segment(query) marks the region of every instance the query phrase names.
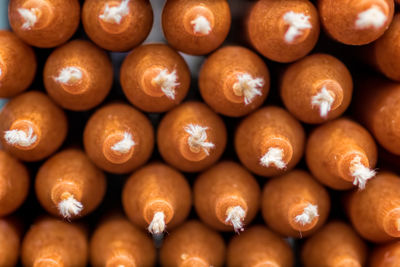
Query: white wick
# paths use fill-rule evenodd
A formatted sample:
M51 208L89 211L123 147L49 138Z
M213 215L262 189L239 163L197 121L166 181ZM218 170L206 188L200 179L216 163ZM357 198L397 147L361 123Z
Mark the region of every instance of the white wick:
M206 17L200 15L190 22L191 25L193 25L193 29L194 33L198 33L206 35L210 33L211 31L211 26L209 21L208 21Z
M106 22L120 24L121 21L123 17L129 14L129 7L128 5L130 0L122 0L119 6L111 7L111 9L107 3L106 5L103 14L99 15L99 18Z
M237 81L233 86L233 90L236 96L244 96L244 101L246 105L252 102L254 98L258 95L258 96L262 95L262 93L260 89L258 89L264 85L264 79L260 78L253 78L250 74L246 73L245 74L241 74L237 75Z
M289 24L289 27L285 34L285 41L288 43L292 43L295 39L297 37L301 35L305 29L311 29L312 27L311 23L309 22L310 16L306 16L306 15L302 13L297 13L292 11L288 11L290 12L285 13L283 17L284 21L288 24Z
M368 168L361 163L361 157L357 156L351 161L351 166L350 168L351 174L354 178L353 185L358 185L359 189L364 189L367 181L368 180L372 178L376 175L376 171Z
M61 215L65 218L69 218L73 215L77 215L82 211L83 207L84 206L71 195L66 199L62 200L58 205L58 209Z
M82 79L82 73L80 69L76 67L66 67L62 69L57 77L54 77L54 80L57 82L65 84L72 83L76 82Z
M368 28L373 27L376 29L382 27L387 20L387 17L378 6L374 5L368 9L358 14L357 19L355 23L355 27L359 29L364 29Z
M190 135L188 139L188 143L190 147L195 149L200 148L207 154L205 155L209 155L209 149L214 148L214 144L210 142L206 142L207 138L207 134L206 131L209 127L203 127L199 125L188 124L184 129L189 135Z
M295 222L299 223L304 226L305 225L311 223L314 219L314 218L319 216L318 212L318 208L317 205L308 204L304 209L302 214L296 216L294 220L295 220Z
M162 69L159 73L152 81L153 82L161 87L161 91L169 98L171 99L175 99L175 87L179 85L177 81L178 77L177 78L176 70L174 70L170 73L169 74L167 69Z
M321 117L326 118L326 117L331 109L335 99L334 98L325 87L322 87L321 91L317 94L312 97L311 105L313 107L317 106L319 108Z
M163 212L156 212L154 215L152 220L148 227L148 231L152 234L161 234L165 231L166 227L165 220L165 216Z
M132 147L136 144L132 138L132 136L130 133L126 132L124 132L124 138L120 141L114 144L111 148L113 150L122 153L128 153Z
M286 167L286 163L283 160L283 150L279 148L271 147L263 157L261 157L260 162L260 164L266 167L269 167L270 165L274 165L279 169L283 169Z
M33 128L29 127L28 135L25 131L19 130L11 130L5 131L4 137L7 142L8 143L12 145L16 144L22 147L28 147L35 143L37 139L37 135L33 135Z
M225 222L227 223L231 223L236 233L238 233L241 231L243 231L243 221L245 217L245 212L243 208L239 206L234 206L236 207L231 207L227 209L226 214L227 216Z
M29 30L34 26L38 19L37 16L38 11L39 13L39 9L37 8L26 9L24 8L18 8L18 12L24 21L23 26L22 24L22 29L27 30Z

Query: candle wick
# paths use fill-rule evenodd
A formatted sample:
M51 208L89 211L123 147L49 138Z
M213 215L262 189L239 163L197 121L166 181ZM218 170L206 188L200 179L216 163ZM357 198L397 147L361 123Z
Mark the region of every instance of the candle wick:
M311 29L312 27L311 23L309 22L310 18L310 16L306 16L306 15L302 13L297 13L292 11L288 11L290 12L285 13L283 17L284 21L288 24L289 24L289 27L285 34L285 41L288 43L292 43L295 39L297 37L301 35L305 29Z
M229 207L226 212L227 217L226 218L225 222L227 223L231 223L236 233L240 233L239 232L244 230L243 227L243 221L245 217L245 212L243 208L239 206L234 206L236 207Z
M237 75L237 81L233 86L233 90L235 95L240 96L244 96L244 100L245 104L246 105L250 104L256 96L260 96L263 94L262 93L260 89L264 84L264 80L261 78L253 78L250 74L246 73L245 74L241 74Z
M106 4L103 14L99 15L99 18L106 22L114 23L119 24L124 16L128 15L130 10L128 5L130 0L123 0L120 4L120 5L113 7L110 8L108 4Z
M82 79L82 73L80 69L76 67L66 67L62 69L59 74L58 77L54 77L54 79L57 83L58 82L65 84L74 83Z
M354 178L353 185L358 185L358 186L360 190L364 189L367 181L368 180L372 178L376 175L376 171L369 168L365 166L361 163L361 158L357 155L351 162L351 166L350 168L351 174Z
M326 118L328 114L331 109L335 99L334 98L324 86L319 93L312 97L312 102L311 100L312 107L318 106L316 107L318 107L320 111L320 115L322 118Z
M130 133L126 132L124 132L124 138L120 141L114 144L111 148L113 150L122 153L128 153L133 146L136 145L136 144L132 138L132 136Z
M283 169L286 167L286 163L283 160L283 153L284 153L282 149L274 147L271 147L267 152L260 160L260 164L266 167L269 167L270 165L274 165L279 169Z
M372 27L376 29L382 27L387 20L387 17L378 6L374 5L373 4L370 8L358 14L357 19L355 23L355 27L359 29L366 29Z
M28 135L25 131L21 130L15 130L17 129L5 131L4 137L7 142L8 143L12 145L16 144L22 147L28 147L35 143L37 139L37 135L33 135L33 128L29 126Z
M314 218L319 216L318 211L318 207L317 205L313 205L309 203L304 209L302 214L296 216L294 220L295 220L295 222L299 223L304 226L305 225L311 223L314 219Z
M165 220L165 216L163 212L156 212L154 215L152 220L148 227L148 230L151 234L156 235L162 234L165 230L166 228Z
M193 25L193 29L194 33L198 33L206 35L210 33L211 31L211 27L210 23L206 17L200 15L190 22L191 25Z
M178 78L175 70L169 73L167 69L164 69L159 72L159 74L151 81L161 87L161 91L169 98L171 99L175 99L175 93L176 95L175 89L179 84L177 81Z
M82 211L83 207L82 203L81 203L74 198L74 196L69 194L69 196L65 199L63 199L60 203L59 201L58 208L60 213L63 217L68 219L69 218L73 215L77 215Z
M37 8L25 9L27 8L18 8L18 12L24 21L23 26L22 24L22 29L26 30L30 30L36 23L38 19L37 14L39 11L39 9Z
M210 142L206 142L207 138L207 134L206 131L209 127L204 127L197 125L190 124L183 129L190 135L188 139L188 143L189 145L192 149L194 151L201 149L208 155L209 155L209 149L214 148L214 144Z

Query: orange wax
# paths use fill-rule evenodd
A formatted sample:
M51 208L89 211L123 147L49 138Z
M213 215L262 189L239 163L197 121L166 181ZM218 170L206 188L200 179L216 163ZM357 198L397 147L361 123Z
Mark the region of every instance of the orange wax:
M161 234L166 230L174 227L182 223L188 215L192 204L191 194L191 190L188 183L183 175L167 165L160 163L151 163L135 172L127 181L124 187L122 195L122 201L124 209L129 219L136 225L142 228L147 228L149 232L156 235Z
M400 261L400 242L398 241L393 241L393 242L383 245L378 246L373 249L372 252L370 259L370 267L397 267Z
M226 0L167 0L162 13L162 26L165 37L170 45L185 53L195 55L202 55L210 53L221 45L226 38L230 29L231 17L229 5Z
M272 230L285 236L298 237L305 237L312 234L324 224L329 214L330 208L330 199L328 193L325 188L313 179L307 172L299 170L294 170L284 175L270 180L264 187L261 204L263 218Z
M255 49L264 56L271 60L281 62L291 62L301 58L308 54L314 48L319 36L320 29L318 12L312 3L307 0L262 0L253 4L248 15L246 23L246 31L250 42Z
M194 203L198 216L208 225L218 230L227 231L235 230L237 232L243 231L245 226L253 220L259 208L260 202L260 189L254 177L245 169L237 163L224 161L217 164L201 174L195 182L194 189Z
M81 111L90 109L101 103L110 91L113 80L113 70L111 61L106 53L88 41L78 40L74 40L54 50L47 60L45 66L43 76L45 87L48 93L58 104L64 108L76 111Z
M292 267L294 264L294 254L288 243L281 237L264 226L258 225L249 228L243 233L234 237L229 244L227 252L227 266L230 267L248 266L263 267Z
M281 97L287 109L298 119L306 123L321 123L338 117L344 113L351 101L353 89L352 77L349 71L343 63L337 59L327 54L314 54L304 58L289 66L282 76L280 88Z
M367 249L363 241L354 231L351 227L342 222L331 222L324 227L318 232L306 241L301 254L302 261L305 267L314 267L318 266L335 267L360 267L365 266Z
M184 59L177 52L167 45L163 44L147 44L134 49L125 59L121 67L120 78L122 88L127 98L133 105L146 112L164 112L178 105L185 97L189 89L190 83L190 71Z
M110 267L116 267L123 266L127 267L146 266L154 266L156 258L156 252L152 240L142 232L136 228L127 220L123 218L113 218L101 223L95 230L90 241L90 260L93 267L101 267L105 266Z
M87 265L88 251L88 243L86 233L77 224L66 222L50 218L43 219L33 224L25 236L22 245L21 259L24 266L43 267L83 267Z
M361 1L357 0L318 0L318 8L321 19L321 22L326 32L334 39L342 43L350 45L363 45L373 42L381 36L389 26L392 20L394 11L394 0L365 0Z
M166 238L160 252L160 258L161 266L168 267L190 267L194 266L199 267L207 267L211 266L215 267L219 267L223 266L225 259L225 254L226 250L224 242L221 236L216 232L197 221L189 221L175 230Z
M302 157L304 149L305 135L303 128L300 123L285 110L281 108L272 106L259 109L245 118L239 125L236 131L235 138L235 150L241 162L251 171L262 176L274 176L285 173L295 167Z
M18 228L12 220L3 218L0 221L0 245L1 243L0 252L0 266L17 266L20 250L20 244L21 234Z
M40 92L35 91L31 91L22 94L10 100L3 108L0 114L0 141L4 149L14 156L25 161L36 161L44 159L54 153L62 144L67 134L67 120L63 110L58 107L48 96Z
M191 172L195 172L203 170L209 167L213 164L218 161L225 148L227 140L227 135L226 128L222 119L204 104L199 102L185 102L172 110L165 115L161 121L158 128L157 137L158 148L161 155L167 163L182 171Z
M31 47L28 46L24 43L12 32L5 30L0 30L0 98L12 97L20 93L29 87L33 80L36 72L37 64L35 55Z
M28 171L26 167L11 155L4 151L0 149L0 216L4 216L9 214L15 211L25 200L28 194L29 186L30 183Z
M43 48L49 48L58 46L70 39L77 29L79 24L80 16L80 5L78 0L10 0L8 12L10 26L13 30L22 40L31 45Z
M268 95L270 83L269 71L263 60L250 50L239 46L228 46L218 50L208 57L203 65L199 75L199 86L201 95L207 104L217 112L229 116L236 117L245 115L260 107Z
M90 159L100 168L112 173L127 173L132 171L146 162L151 155L154 145L154 130L149 120L145 115L128 105L124 104L115 103L109 104L98 109L89 120L86 125L83 138L85 150Z
M50 213L56 216L68 219L74 219L86 215L95 210L102 200L106 189L106 183L105 176L89 159L83 151L76 149L69 149L58 153L46 161L41 167L38 172L35 182L36 195L41 205Z
M346 118L341 118L330 122L326 123L318 127L310 134L306 148L306 160L308 167L314 176L322 183L336 190L343 190L352 188L354 185L363 190L367 181L375 176L374 168L377 160L377 147L374 140L367 130L354 121Z
M143 42L150 32L153 24L153 12L149 0L88 0L84 2L82 10L82 21L84 29L89 38L99 46L105 49L113 51L125 51L129 50Z
M365 190L352 192L346 202L348 214L353 225L363 238L375 242L385 242L400 237L400 229L399 225L400 219L400 197L399 193L400 187L400 177L390 172L380 172L377 176L368 183Z

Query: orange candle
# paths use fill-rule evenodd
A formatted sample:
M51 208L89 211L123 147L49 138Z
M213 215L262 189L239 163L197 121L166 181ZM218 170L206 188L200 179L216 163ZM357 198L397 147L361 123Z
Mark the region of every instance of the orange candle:
M91 238L90 245L90 261L92 266L97 267L101 267L105 266L110 267L124 266L128 267L141 266L154 266L156 258L156 252L151 239L138 229L133 226L129 221L121 217L122 218L111 218L97 226Z
M62 144L67 134L67 120L63 110L58 107L48 96L40 92L35 91L31 91L22 94L10 100L3 108L0 114L0 141L4 149L14 156L25 161L36 161L44 159L54 153Z
M236 131L234 140L236 152L241 162L251 171L262 176L274 176L285 173L295 167L302 157L304 149L305 135L304 131L300 123L285 110L281 108L273 106L269 106L260 109L251 114L240 123Z
M27 168L15 158L6 152L0 149L0 216L4 216L9 214L13 212L20 207L20 206L25 200L28 194L29 186L30 182Z
M120 73L120 79L122 88L127 98L133 105L146 112L164 112L178 105L185 97L189 89L190 83L190 71L184 59L174 50L170 47L164 44L147 44L139 47L133 50L125 59L122 65Z
M84 132L83 139L85 150L90 159L100 168L112 173L127 173L132 171L146 162L151 155L154 145L154 130L148 118L140 112L126 104L115 103L109 104L98 109L87 122Z
M0 251L0 266L17 266L18 259L19 257L21 233L13 220L2 218L0 221L0 245L1 243Z
M347 118L342 118L322 125L315 129L309 136L306 151L306 160L308 167L314 176L322 183L334 189L341 190L350 189L354 185L363 190L367 181L375 176L374 168L377 160L377 148L374 140L367 130L357 123Z
M129 50L143 42L150 32L153 24L153 12L149 0L89 0L84 2L82 10L82 21L84 29L89 38L99 46L105 49L113 51L125 51Z
M260 107L268 95L270 84L269 71L263 60L250 50L239 46L228 46L218 50L208 57L201 69L199 76L199 84L200 92L203 98L208 105L217 112L224 115L236 117L245 115Z
M197 221L189 221L175 230L165 240L160 252L160 256L161 266L170 267L174 266L181 267L189 267L193 266L200 267L206 267L211 266L218 267L223 266L225 259L225 254L226 250L224 242L221 236L216 232L210 229Z
M291 62L301 58L308 54L314 47L318 39L320 30L319 19L317 11L313 4L307 0L262 0L254 3L249 13L246 23L246 32L250 42L255 49L264 56L271 60L282 62Z
M318 10L321 18L321 22L326 32L334 39L342 43L350 45L363 45L373 42L381 36L389 26L392 20L394 11L394 0L366 0L362 1L342 0L318 0Z
M54 50L47 60L44 69L43 77L46 90L50 96L61 106L64 108L76 111L81 111L90 109L101 103L110 91L113 80L113 69L111 61L106 53L88 41L74 40Z
M370 267L397 267L400 261L400 242L398 241L393 241L393 242L383 245L378 246L373 249L370 258Z
M66 267L83 267L87 265L88 251L88 243L86 234L79 225L50 218L43 219L33 224L25 236L22 245L21 259L24 266L45 267L57 267L61 266Z
M122 200L124 209L129 219L136 225L144 228L146 227L151 234L158 235L163 234L167 227L172 228L180 224L185 220L189 213L192 203L190 186L183 175L167 165L160 163L152 163L135 172L127 181L123 189Z
M270 180L265 186L263 191L261 205L263 218L272 230L285 236L298 237L305 237L312 234L324 224L329 214L330 208L330 199L328 193L324 187L314 180L314 178L305 171L294 170L284 175Z
M10 26L13 30L22 40L31 45L43 48L55 47L62 44L72 37L78 27L80 18L80 5L78 0L10 0L8 12Z
M343 63L337 59L327 54L314 54L304 58L289 66L284 73L281 79L280 91L282 100L287 109L298 119L306 123L321 123L338 117L344 113L351 101L353 89L352 77L349 71Z
M365 190L352 192L346 201L348 214L354 227L363 238L375 242L386 242L400 237L400 229L399 225L400 219L400 197L398 193L400 189L400 177L392 173L386 172L381 172L367 184Z
M208 225L218 230L227 231L233 230L239 232L244 230L244 226L252 221L258 211L260 203L260 189L254 177L245 169L237 163L225 161L217 164L201 174L194 183L194 203L198 216Z
M302 261L305 267L325 266L328 267L358 267L365 266L367 249L363 241L354 231L351 227L342 222L331 222L306 241L301 254Z
M182 171L189 172L195 172L203 170L209 167L213 164L218 161L225 148L227 140L227 133L223 120L204 104L199 102L185 102L172 110L164 116L159 125L157 135L157 142L159 151L164 160L169 164Z
M56 216L68 219L72 219L84 216L95 210L102 200L106 189L106 183L105 176L89 159L83 151L76 149L69 149L58 153L46 161L39 170L36 177L35 184L36 195L41 205L50 213Z
M12 97L20 93L29 87L33 80L36 72L37 64L35 55L32 49L24 43L12 32L5 30L0 30L0 98Z
M234 237L229 244L227 252L227 267L250 266L260 266L273 267L277 266L282 267L292 267L294 264L294 255L288 243L283 238L261 225L257 225L248 229L243 233Z
M226 0L167 0L162 13L162 26L165 37L170 45L178 50L188 54L199 55L208 54L220 46L226 38L230 29L231 17L229 5Z

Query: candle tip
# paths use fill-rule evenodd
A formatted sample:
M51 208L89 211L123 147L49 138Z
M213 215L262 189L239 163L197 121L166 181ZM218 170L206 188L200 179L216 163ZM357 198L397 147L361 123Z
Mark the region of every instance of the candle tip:
M358 14L357 19L355 23L355 27L359 29L365 29L373 27L373 28L378 29L384 25L388 18L387 18L386 14L382 11L380 7L373 5L368 9Z
M169 98L174 100L175 98L176 93L175 88L180 85L177 81L178 77L177 76L176 70L173 70L173 71L169 73L167 69L162 69L157 76L153 78L152 82L157 85L160 86L162 92Z
M125 0L121 1L120 5L111 7L107 3L106 5L103 13L99 15L100 19L106 22L120 24L124 16L128 15L130 10L128 5L130 0Z
M132 136L130 133L126 132L124 132L124 136L122 140L114 144L111 148L114 151L116 151L124 154L129 152L134 145L136 145L136 144L132 138Z
M293 43L296 38L304 33L304 30L313 28L312 27L312 26L309 20L310 20L310 16L306 16L306 15L302 13L298 13L291 11L289 11L284 14L283 18L286 24L290 25L285 34L285 40L288 44Z
M299 215L298 215L294 218L295 222L300 224L303 226L307 224L310 224L314 219L314 218L319 216L318 211L318 206L316 205L312 205L310 202L304 209L303 213Z
M75 199L72 195L69 195L68 197L59 202L58 207L60 214L65 218L69 219L71 216L76 215L77 215L82 211L83 207L82 203L81 203Z
M243 208L239 206L234 206L236 207L231 207L227 209L226 214L227 216L225 221L226 223L230 223L233 227L236 233L240 233L239 232L244 230L243 227L243 221L245 217L246 213Z
M156 212L154 215L152 220L148 227L148 231L152 234L155 235L159 235L161 234L165 231L166 227L165 220L165 216L163 212Z
M31 128L30 126L27 134L24 130L19 130L15 129L6 131L5 130L4 137L7 142L8 143L12 145L18 145L22 147L29 147L36 142L37 138L37 135L34 135L32 126Z
M203 16L200 15L198 16L189 23L193 26L193 29L194 33L199 34L208 35L211 31L211 25L207 18Z
M25 8L18 8L18 12L22 18L24 22L22 26L22 29L26 30L30 30L36 23L38 20L37 14L39 10L36 8L27 9Z
M376 171L371 169L367 167L363 164L361 162L361 157L357 156L351 161L350 166L351 175L354 177L353 185L358 186L360 190L364 189L367 181L372 178L376 175Z
M245 105L247 105L251 103L256 96L261 96L262 94L261 90L260 89L264 84L264 79L257 77L259 78L253 78L250 74L246 73L242 74L237 75L237 81L233 86L233 90L235 95L238 96L244 96L244 101Z
M311 101L312 107L318 107L320 112L320 116L325 119L330 111L331 111L333 103L334 103L335 99L330 93L325 86L323 86L319 93L313 96Z
M268 149L267 153L263 156L261 157L260 162L261 165L267 167L271 167L269 166L274 165L279 169L283 169L286 167L286 163L283 160L283 155L284 151L282 149L274 147L272 147Z
M201 148L206 154L207 155L209 155L209 149L214 148L214 144L210 142L206 142L207 138L207 134L206 131L209 127L203 127L199 125L189 124L184 128L186 132L190 135L188 139L188 144L193 152L199 152Z

